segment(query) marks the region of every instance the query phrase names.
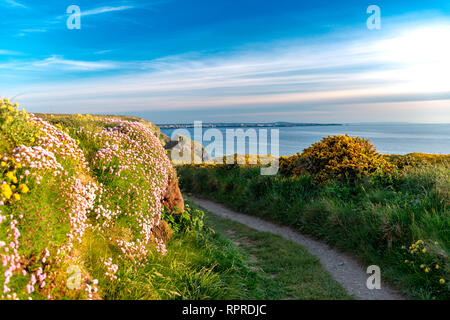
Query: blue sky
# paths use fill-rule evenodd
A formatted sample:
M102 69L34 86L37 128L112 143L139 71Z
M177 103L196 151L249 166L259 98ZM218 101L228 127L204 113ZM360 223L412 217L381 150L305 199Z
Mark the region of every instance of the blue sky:
M158 123L189 122L196 120L219 122L249 121L340 122L399 121L416 122L450 122L450 0L410 1L328 1L184 0L126 1L0 0L0 9L3 18L0 23L0 96L12 97L31 112L92 113L107 113L137 115ZM381 8L381 30L369 30L366 25L368 6L374 4ZM82 13L80 30L68 30L66 8L78 4Z

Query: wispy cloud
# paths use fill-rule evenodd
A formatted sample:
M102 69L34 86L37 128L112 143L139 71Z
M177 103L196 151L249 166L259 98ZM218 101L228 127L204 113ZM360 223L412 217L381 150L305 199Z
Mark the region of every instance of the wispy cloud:
M20 32L15 35L18 37L23 37L29 35L27 34L40 33L44 33L48 32L49 29L46 26L45 28L33 29L34 28L28 29L23 29L19 31Z
M112 49L108 49L104 50L100 50L93 53L96 55L101 55L109 53L115 51Z
M28 8L28 7L21 3L17 1L11 0L2 0L3 3L11 7L17 7L24 8Z
M107 71L108 70L119 69L123 67L120 62L97 61L93 62L94 61L70 60L58 55L54 55L47 58L39 60L23 61L13 61L1 64L0 65L0 69L3 69L12 73L19 71L38 74L45 72L48 74L58 74L72 72L78 73L82 72L85 74L91 72ZM9 54L6 51L5 54ZM19 52L14 54L20 54ZM2 54L1 49L0 54Z
M20 30L23 32L32 33L43 33L48 31L48 29L42 28L31 28L29 29L24 29Z
M0 49L0 55L11 55L15 56L16 55L21 55L22 53L14 51L8 50L6 50Z
M41 68L43 67L47 67L63 69L75 71L96 71L114 69L119 67L116 63L106 62L93 62L87 61L69 60L55 55L40 61L34 62L30 65Z
M133 5L123 5L119 6L104 6L91 9L85 10L84 6L80 8L81 12L81 16L85 17L88 16L92 16L110 13L117 12L119 12L127 10L133 9L136 7ZM67 19L67 14L63 15L61 15L54 17L48 21L47 22L48 24L52 25L60 23L62 19L63 20Z
M95 15L113 12L120 11L122 11L134 8L133 6L118 6L114 7L108 6L103 6L105 7L101 7L85 11L82 10L81 12L82 16L86 16Z

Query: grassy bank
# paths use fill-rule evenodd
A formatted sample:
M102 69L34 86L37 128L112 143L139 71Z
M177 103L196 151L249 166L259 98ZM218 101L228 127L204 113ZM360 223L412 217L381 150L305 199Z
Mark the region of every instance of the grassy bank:
M120 282L110 283L103 290L103 299L125 300L158 300L179 299L183 300L260 299L269 299L268 288L262 288L258 285L261 275L257 272L251 270L247 263L245 254L219 233L215 233L211 230L207 231L202 228L188 231L179 229L167 245L167 254L161 255L156 253L151 255L145 265L136 270L129 268L118 274L121 280ZM185 215L192 210L188 208Z
M332 245L352 253L368 265L376 264L381 267L383 278L398 286L410 297L420 299L450 299L448 283L449 279L450 220L448 208L449 198L450 171L446 165L433 165L417 167L408 166L396 175L379 175L359 181L357 184L333 181L321 184L315 183L313 175L301 174L295 177L271 176L261 176L259 168L240 167L235 165L224 166L184 166L178 167L182 187L185 191L204 196L222 203L235 210L292 226L301 231L321 239Z

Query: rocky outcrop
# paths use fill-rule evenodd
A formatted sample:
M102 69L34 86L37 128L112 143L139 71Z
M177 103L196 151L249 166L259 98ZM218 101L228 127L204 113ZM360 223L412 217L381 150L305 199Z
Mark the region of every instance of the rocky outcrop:
M186 137L182 136L177 136L177 139L171 140L167 135L161 134L165 149L168 150L168 155L171 160L174 164L180 164L183 162L197 163L206 162L211 160L210 155L206 151L204 147L199 143ZM181 155L189 153L191 156L183 157L182 161L178 159L183 156Z
M165 243L167 244L171 239L173 235L173 232L169 225L166 221L162 220L161 219L158 225L153 227L152 231L156 238L161 240Z
M173 172L169 175L169 179L168 186L164 194L162 199L162 203L171 213L176 214L181 214L184 210L184 201L178 184L178 180L177 175L174 169Z

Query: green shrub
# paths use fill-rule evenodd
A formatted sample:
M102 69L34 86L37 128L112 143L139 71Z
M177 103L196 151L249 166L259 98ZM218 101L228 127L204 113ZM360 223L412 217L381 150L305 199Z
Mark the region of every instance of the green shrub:
M182 213L178 214L172 214L166 209L162 211L161 218L168 223L172 230L176 233L182 232L191 233L201 233L207 231L211 231L205 226L204 219L204 212L198 209L192 210L187 203L185 209Z

